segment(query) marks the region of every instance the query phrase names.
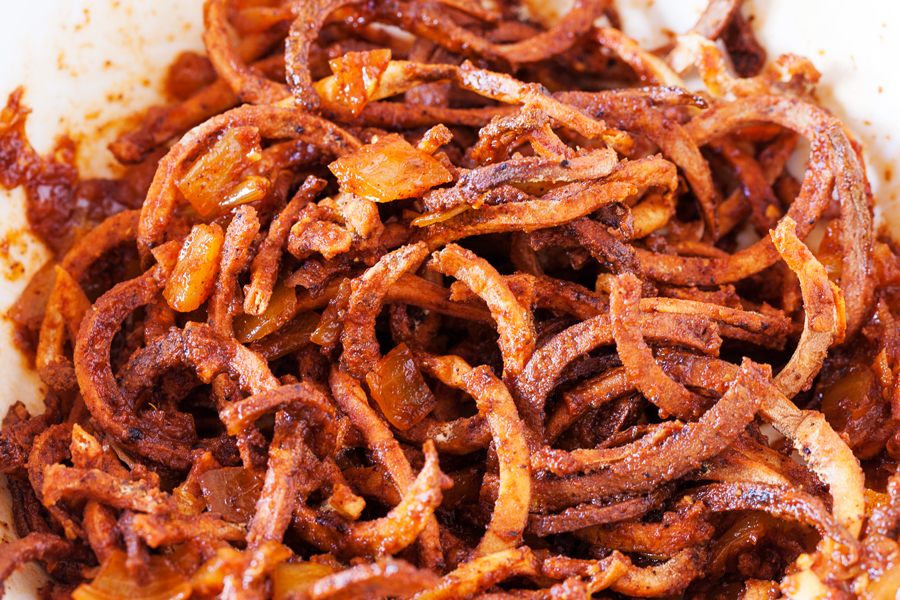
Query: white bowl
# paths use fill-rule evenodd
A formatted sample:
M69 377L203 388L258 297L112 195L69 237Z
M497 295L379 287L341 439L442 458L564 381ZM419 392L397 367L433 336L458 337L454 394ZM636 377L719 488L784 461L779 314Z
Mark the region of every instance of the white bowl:
M0 94L3 98L20 84L25 86L24 103L33 110L28 120L28 136L39 152L49 151L56 136L66 132L79 143L78 163L83 176L102 176L115 172L115 163L105 147L143 109L158 101L165 69L177 53L186 49L201 49L202 0L30 0L26 2L7 2L0 25ZM900 174L891 177L900 150L900 76L895 61L900 59L900 2L860 0L850 8L843 0L747 0L746 9L754 16L758 37L772 58L788 52L809 57L823 74L818 94L824 105L845 121L865 145L868 173L882 216L900 232ZM0 252L0 310L5 314L32 275L50 256L26 230L21 189L8 194L0 190L0 239L9 240L9 253ZM617 0L626 32L650 48L668 41L662 31L686 32L706 6L706 0ZM23 401L33 412L41 406L43 388L12 343L10 323L0 319L0 369L5 381L0 391L0 417L16 399ZM32 563L7 580L7 599L33 598L47 576ZM0 488L0 539L13 539L10 498L4 483ZM535 5L564 6L572 0L530 0Z

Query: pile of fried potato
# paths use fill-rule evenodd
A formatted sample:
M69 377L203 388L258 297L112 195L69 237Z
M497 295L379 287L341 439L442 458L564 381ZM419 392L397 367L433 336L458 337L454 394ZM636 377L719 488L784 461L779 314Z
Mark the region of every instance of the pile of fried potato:
M172 104L154 109L109 148L126 169L119 180L80 179L69 141L44 158L27 143L22 90L13 94L0 116L0 184L25 187L31 224L57 256L31 282L11 315L48 391L40 416L14 404L0 429L0 470L8 477L19 539L0 547L0 581L27 561L40 560L54 578L42 591L47 598L358 600L378 598L579 600L593 597L778 598L893 598L900 584L900 332L900 257L873 229L871 196L858 144L840 122L815 103L817 72L808 60L788 54L768 63L737 0L713 0L693 29L653 52L624 35L612 1L576 0L570 13L548 27L531 21L524 4L469 0L208 0L205 9L207 55L182 54L168 72ZM802 137L812 149L801 181L785 168ZM706 89L691 92L681 77L695 68ZM803 244L816 226L825 232L818 249Z

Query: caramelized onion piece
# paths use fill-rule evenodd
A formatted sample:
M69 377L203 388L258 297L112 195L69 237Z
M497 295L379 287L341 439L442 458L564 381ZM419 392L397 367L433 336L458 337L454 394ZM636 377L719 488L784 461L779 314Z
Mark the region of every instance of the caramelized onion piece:
M825 141L817 128L831 123L831 118L818 109L795 100L766 96L740 99L717 107L700 115L687 124L686 129L697 145L701 145L736 128L762 121L774 122L803 134L811 140L812 152L800 196L791 205L788 215L798 223L798 237L805 237L830 200L829 190L835 174L827 167L830 142ZM770 239L765 238L749 248L736 252L727 258L719 259L680 258L676 262L660 254L639 250L638 254L647 273L652 278L679 284L696 285L713 285L742 279L772 264L779 258Z
M211 512L221 514L224 519L234 522L247 523L254 509L263 485L263 474L240 467L228 467L209 470L201 474L197 479L197 484L203 499Z
M221 199L225 198L237 183L240 173L263 157L258 128L246 126L226 130L212 147L195 162L176 183L179 190L201 216L207 216L216 209Z
M329 169L337 177L342 193L354 194L380 202L384 202L420 196L433 187L451 181L453 177L442 164L428 154L412 146L398 134L389 134L330 164Z
M692 30L711 40L717 39L722 33L729 22L739 12L742 2L739 0L711 0Z
M478 546L477 554L483 556L508 548L515 547L520 543L531 494L528 482L530 472L525 434L512 397L496 376L487 367L481 366L474 369L463 377L467 390L478 403L478 409L486 415L496 445L500 463L500 499L494 506L494 511L487 531Z
M298 300L296 288L288 287L282 282L278 282L274 286L267 300L265 311L260 314L245 313L234 320L234 337L240 342L246 344L257 341L277 331L287 324L298 313Z
M657 446L671 436L677 435L684 429L684 424L677 421L666 421L655 426L651 426L647 434L631 444L610 448L578 449L567 452L562 450L556 450L546 447L533 454L531 461L533 468L540 470L549 471L560 477L570 475L579 472L593 472L628 458L635 453L647 450Z
M800 411L788 400L771 387L764 399L760 414L784 435L792 440L796 449L804 456L810 467L830 489L834 502L834 512L837 519L855 538L861 530L865 504L864 493L864 477L858 461L839 435L835 433L822 414L812 411Z
M700 576L702 567L706 560L706 550L701 546L696 546L682 551L658 567L631 568L625 574L610 585L610 589L621 594L640 597L653 597L666 594L676 594L682 591L695 579Z
M546 424L546 439L552 442L590 408L598 408L608 401L625 395L635 389L628 379L627 374L624 368L618 367L605 372L586 381L572 390L564 393L558 407L548 416Z
M163 290L163 295L171 307L179 312L191 312L200 307L212 293L214 286L225 234L217 224L211 225L195 225L186 239L180 253L178 261Z
M295 597L306 592L313 583L335 572L335 568L330 565L311 562L285 562L276 566L271 574L272 586L272 600L286 600L291 597Z
M846 333L851 336L857 332L870 312L874 301L875 280L871 277L874 236L871 210L869 206L870 192L860 156L851 143L842 126L835 124L827 132L836 164L833 168L836 177L835 186L841 206L841 231L843 255L840 284L846 303Z
M416 364L413 356L406 344L400 343L379 361L366 377L371 395L389 422L395 427L401 430L406 430L418 423L430 413L434 407L436 399L424 380Z
M517 547L521 542L527 521L530 498L530 468L525 430L517 412L515 404L508 390L487 367L481 366L473 369L463 360L457 356L434 357L423 357L423 364L444 383L464 390L476 400L479 410L487 418L497 450L500 467L500 489L488 529L475 551L477 556L486 556L499 551Z
M474 595L511 577L535 575L539 574L539 563L530 549L524 548L505 550L477 558L460 566L440 579L436 584L414 596L414 600L443 600Z
M759 406L760 398L752 394L751 383L765 378L766 372L746 358L737 375L728 385L728 392L695 423L688 423L678 435L666 438L658 445L642 448L639 442L632 445L636 451L623 460L611 463L606 469L592 474L552 480L538 480L533 482L533 506L542 511L554 510L623 492L637 493L651 490L662 483L672 480L701 465L703 461L727 448L753 418Z
M451 51L471 56L481 56L488 59L504 61L512 65L535 62L550 58L571 48L589 29L592 22L601 15L606 5L606 0L577 0L570 11L552 27L547 30L509 44L497 44L458 24L445 12L430 4L400 2L382 8L380 16ZM459 2L442 2L459 9Z
M416 425L404 431L398 431L396 435L401 440L419 445L423 444L428 440L433 440L439 452L450 454L466 455L488 447L492 439L490 427L481 413L469 418L459 418L452 421L439 421L431 417L426 417Z
M407 272L402 275L390 288L386 297L386 302L393 304L407 304L461 319L474 321L493 325L493 318L487 308L479 305L452 301L450 291L441 286Z
M335 74L318 81L313 85L323 104L323 112L344 121L356 121L369 102L387 98L412 90L423 84L448 82L454 75L457 69L454 65L418 63L400 60L390 61L390 52L383 49L359 53L350 52L329 62ZM383 62L386 51L389 62Z
M391 56L390 48L365 52L349 52L328 62L335 76L318 81L314 86L317 94L327 108L339 115L352 118L358 116L369 100L372 100L381 79L390 62Z
M187 169L186 164L208 143L230 129L239 126L251 126L257 129L262 139L300 139L330 155L339 156L360 147L361 143L350 133L325 120L303 112L276 106L243 106L211 118L184 135L161 160L141 211L141 218L138 233L138 246L144 261L149 262L149 250L167 239L169 225L178 203L176 182L180 181Z
M272 542L261 545L256 551L238 551L226 545L220 545L215 551L209 550L204 554L212 556L196 569L190 581L196 593L204 595L214 595L222 593L242 597L258 597L265 593L268 574L279 564L291 557L291 553L285 546Z
M114 552L101 566L99 571L92 581L81 585L72 592L72 599L77 600L104 600L108 598L132 598L136 600L159 600L163 598L173 600L185 600L192 594L191 583L162 556L152 556L149 561L147 582L143 584L131 577L126 567L127 557L123 552Z

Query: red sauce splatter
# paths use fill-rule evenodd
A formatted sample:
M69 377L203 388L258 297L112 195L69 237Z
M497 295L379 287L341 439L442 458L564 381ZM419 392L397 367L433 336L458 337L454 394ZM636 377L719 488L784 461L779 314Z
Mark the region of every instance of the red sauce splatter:
M0 185L8 189L23 186L26 193L26 214L31 230L59 257L73 244L76 228L90 229L108 217L128 208L140 208L156 167L157 156L149 157L146 162L127 169L123 179L81 179L75 166L76 144L67 137L59 138L52 153L42 158L29 143L25 134L26 117L29 110L21 104L23 90L19 88L10 95L7 105L0 113Z

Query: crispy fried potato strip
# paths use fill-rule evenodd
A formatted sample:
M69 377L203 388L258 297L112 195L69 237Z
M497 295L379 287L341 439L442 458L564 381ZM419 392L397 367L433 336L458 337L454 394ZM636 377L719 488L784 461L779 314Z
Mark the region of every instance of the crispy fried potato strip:
M861 529L866 504L864 478L859 462L850 449L829 424L821 413L814 411L801 411L772 385L761 381L750 381L750 388L761 400L760 415L793 442L795 448L808 462L809 466L823 482L829 485L834 504L833 511L839 523L854 536L858 536ZM737 376L737 368L731 363L704 357L682 355L678 360L670 363L669 370L685 384L708 389L723 382L722 376L729 378Z
M542 410L546 399L558 377L570 362L600 346L615 344L612 321L608 315L599 315L571 327L556 335L536 352L517 381L518 394L538 410ZM722 342L714 325L704 318L688 317L676 317L663 313L650 313L640 317L639 327L642 335L652 339L687 346L715 356Z
M485 300L497 325L500 338L500 348L504 358L504 366L503 377L512 379L519 375L534 351L534 328L532 318L527 307L523 307L509 289L496 270L485 260L457 245L451 243L438 253L433 254L429 267L446 275L452 276L466 284L473 292Z
M793 398L798 392L808 390L822 364L830 346L843 339L845 326L843 296L841 290L830 282L824 268L795 235L796 224L787 216L771 234L777 249L789 266L798 276L804 300L805 323L802 336L793 356L772 382L787 398Z
M276 281L282 253L291 225L299 216L301 210L310 203L326 184L323 180L310 176L284 209L277 215L271 224L266 238L253 260L251 271L251 283L245 291L244 313L254 315L262 315L268 306Z
M681 418L696 418L702 412L703 400L667 376L657 364L649 347L644 341L641 332L639 312L640 308L640 281L631 273L618 276L614 281L611 296L610 314L613 333L619 355L632 383L648 399L659 407L663 415L673 414Z
M355 426L360 430L376 459L389 474L397 490L404 494L413 484L412 470L410 464L390 430L380 416L370 407L364 391L354 378L333 366L329 375L329 383L336 403ZM428 516L421 543L425 559L432 566L442 564L443 560L437 524L433 516Z
M439 600L474 595L510 578L518 576L538 575L540 564L530 549L521 548L501 551L469 561L443 577L432 587L414 596L415 600Z
M632 445L633 450L624 459L610 463L607 468L592 474L549 480L535 480L532 491L533 495L532 505L542 511L550 511L622 492L635 493L651 490L661 482L669 481L692 469L698 468L703 461L727 448L753 418L759 408L760 399L752 394L749 385L765 376L764 370L746 358L744 363L721 399L696 422L685 424L680 434L665 438L659 444L649 445L636 442Z
M656 186L674 190L677 183L675 166L657 156L629 162L620 163L610 176L593 183L578 182L557 188L538 198L493 206L483 206L476 210L468 210L446 221L425 227L423 237L432 249L465 237L510 231L532 231L562 225L577 218L585 216L610 203L623 201L645 187Z
M39 560L53 562L73 554L74 543L70 541L50 533L39 533L35 532L14 541L5 543L0 554L0 581L4 583L10 575L21 566L33 560ZM0 593L5 591L0 583Z
M344 318L344 327L341 339L344 349L341 360L349 372L358 378L363 378L381 357L375 334L375 320L381 308L382 301L391 285L405 273L415 270L425 259L428 253L428 247L422 242L405 246L384 256L379 262L360 277L352 281L348 309Z
M437 580L436 576L428 570L417 569L405 561L396 559L383 559L372 563L359 565L322 578L312 584L304 596L310 600L361 600L368 598L407 596L434 585Z
M852 553L858 552L858 543L827 511L819 500L802 493L785 490L784 488L755 483L737 483L733 484L710 484L694 492L694 497L706 504L713 511L757 509L772 513L776 516L794 518L803 520L819 529L823 536L845 546Z
M699 546L683 550L667 561L657 566L639 567L633 565L629 560L617 552L610 557L618 559L610 564L608 559L597 561L581 560L558 556L552 556L545 560L542 568L545 574L556 579L574 576L582 576L595 577L596 571L611 571L614 575L606 586L614 591L634 597L654 597L663 595L680 593L696 578L700 575L702 566L706 559L706 550Z
M507 388L484 366L473 369L461 358L454 356L425 356L421 360L424 367L446 385L463 389L475 399L480 413L484 415L489 425L497 450L500 463L500 489L498 499L494 506L490 524L476 551L476 556L484 556L520 546L527 519L530 496L530 467L525 427L519 417L514 401Z
M63 390L75 388L77 384L73 366L63 353L68 328L70 341L74 342L80 322L90 305L79 283L85 278L91 266L108 252L134 239L136 234L139 215L139 210L122 212L109 218L95 228L91 236L84 237L72 247L56 270L56 280L47 303L46 311L41 327L35 362L43 381L54 388Z

